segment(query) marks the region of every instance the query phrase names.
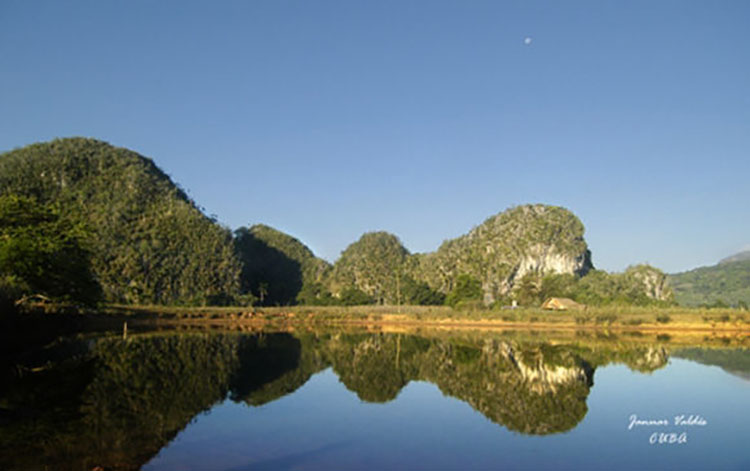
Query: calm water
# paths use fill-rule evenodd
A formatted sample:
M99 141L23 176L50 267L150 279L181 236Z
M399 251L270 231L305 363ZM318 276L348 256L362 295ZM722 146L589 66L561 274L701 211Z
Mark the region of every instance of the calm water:
M721 347L697 348L661 339L575 337L559 338L519 333L512 334L464 333L452 335L356 334L313 332L302 334L272 333L261 334L149 333L127 338L82 336L62 340L16 360L0 390L0 469L131 469L162 470L338 469L750 469L750 349ZM684 416L685 423L675 425L675 416Z

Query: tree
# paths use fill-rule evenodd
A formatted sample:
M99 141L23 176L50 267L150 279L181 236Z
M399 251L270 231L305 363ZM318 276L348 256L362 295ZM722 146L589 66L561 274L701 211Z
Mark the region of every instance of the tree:
M38 294L62 301L75 302L92 305L101 297L101 289L91 269L90 254L86 247L88 232L83 226L61 218L57 208L39 204L31 198L11 194L0 196L0 281L0 289L6 303L25 295Z
M445 303L445 295L431 289L427 283L419 281L415 281L411 276L403 276L400 280L400 287L402 303L409 305L440 305Z
M358 289L354 287L348 287L342 291L340 298L342 304L347 306L364 305L373 304L375 300L369 295L363 291Z
M481 282L477 279L467 274L460 274L457 278L454 287L446 297L445 300L445 304L455 308L459 303L463 303L469 301L481 301L483 296Z
M337 305L341 303L341 300L335 297L326 289L322 283L315 282L315 283L304 284L296 299L298 304L312 306L316 306Z

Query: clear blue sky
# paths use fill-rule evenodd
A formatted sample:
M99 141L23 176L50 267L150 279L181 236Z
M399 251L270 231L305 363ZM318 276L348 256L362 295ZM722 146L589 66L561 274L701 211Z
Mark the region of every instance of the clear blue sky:
M231 228L262 222L293 234L330 261L365 231L386 230L397 234L412 252L430 251L509 206L536 201L568 207L582 219L596 267L618 271L637 262L649 262L672 273L707 264L750 246L750 2L744 1L405 1L252 1L234 2L140 1L40 2L2 0L0 8L0 151L68 135L95 137L151 157L207 211Z

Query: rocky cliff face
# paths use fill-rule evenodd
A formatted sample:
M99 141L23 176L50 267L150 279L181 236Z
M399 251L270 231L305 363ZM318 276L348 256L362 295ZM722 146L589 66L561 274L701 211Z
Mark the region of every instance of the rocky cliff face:
M660 270L648 265L639 265L634 267L630 267L625 273L625 277L632 277L636 282L641 284L644 292L647 297L658 301L672 301L674 297L673 292L669 284L667 275Z
M585 275L593 267L589 250L583 236L584 226L575 215L565 208L536 204L515 207L490 218L464 236L446 242L435 252L421 256L414 277L425 281L434 289L446 293L450 291L458 275L464 273L481 280L486 305L501 297L507 295L521 278L530 273L542 275L554 273L563 274Z
M586 250L582 253L562 253L557 251L555 247L551 245L538 244L529 248L528 253L521 259L517 270L509 280L509 289L513 285L515 281L530 273L539 274L547 274L551 273L564 274L573 274L581 276L587 273L592 267L590 252Z

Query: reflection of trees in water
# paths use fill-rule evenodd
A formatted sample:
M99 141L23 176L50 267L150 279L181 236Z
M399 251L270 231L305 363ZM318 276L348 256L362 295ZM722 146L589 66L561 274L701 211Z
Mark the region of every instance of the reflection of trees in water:
M297 366L300 348L299 341L287 334L266 335L261 337L235 334L221 335L198 334L194 335L151 335L131 338L127 340L105 339L93 341L86 355L56 361L55 367L16 379L9 384L1 405L8 421L0 427L0 469L36 469L53 463L56 469L89 469L99 465L109 469L138 469L150 459L198 414L225 399L231 390L232 395L249 394Z
M463 400L494 422L521 433L540 434L563 432L576 426L586 414L586 401L596 367L613 361L624 362L640 372L662 366L666 361L666 351L655 348L609 350L498 340L429 339L410 335L307 335L296 337L286 334L244 335L240 334L139 335L124 341L118 338L67 341L45 352L50 363L43 370L7 381L0 402L0 469L30 469L54 462L56 469L88 469L98 466L115 469L136 469L148 461L198 414L228 397L252 405L265 404L296 390L317 372L331 365L345 386L367 402L386 402L394 399L410 380L424 380L436 384L443 393Z
M363 400L382 402L394 399L410 380L423 380L436 384L443 393L463 400L492 420L513 430L536 434L560 432L574 427L586 413L585 401L590 387L593 370L586 362L558 347L534 346L525 350L509 342L490 340L470 345L423 339L411 336L368 336L362 339L352 338L331 342L330 356L334 369L343 383Z

